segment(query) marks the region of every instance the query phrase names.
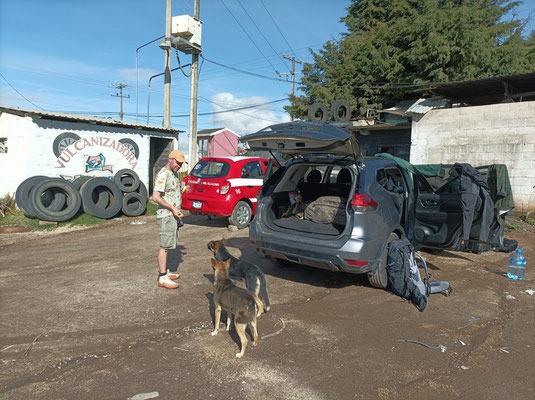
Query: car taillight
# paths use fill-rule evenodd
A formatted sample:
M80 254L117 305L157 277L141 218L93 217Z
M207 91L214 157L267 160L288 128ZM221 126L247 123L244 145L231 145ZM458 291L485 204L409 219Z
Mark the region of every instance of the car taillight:
M368 264L368 262L362 261L349 260L345 260L347 264L355 266L364 266Z
M183 193L187 194L192 192L192 190L191 186L187 185L185 187L184 185L183 192Z
M358 212L374 211L377 208L378 204L369 194L365 193L362 194L358 193L353 196L351 200L351 204L354 210Z
M228 194L229 191L231 187L231 183L228 181L224 181L221 187L220 194Z

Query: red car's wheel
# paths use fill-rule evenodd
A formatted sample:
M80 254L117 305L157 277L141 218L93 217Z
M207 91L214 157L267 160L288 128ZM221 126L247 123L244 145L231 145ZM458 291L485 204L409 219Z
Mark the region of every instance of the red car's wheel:
M252 217L252 210L250 206L247 202L243 201L239 201L235 207L229 219L229 223L241 229L247 227Z

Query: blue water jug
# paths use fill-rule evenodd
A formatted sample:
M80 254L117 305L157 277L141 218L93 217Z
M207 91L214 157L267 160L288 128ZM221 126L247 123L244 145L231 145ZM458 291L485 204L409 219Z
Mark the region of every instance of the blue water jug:
M525 276L525 268L527 263L527 259L523 253L523 248L519 248L516 252L512 253L509 259L509 263L508 270L507 274L508 278L515 280L523 280Z

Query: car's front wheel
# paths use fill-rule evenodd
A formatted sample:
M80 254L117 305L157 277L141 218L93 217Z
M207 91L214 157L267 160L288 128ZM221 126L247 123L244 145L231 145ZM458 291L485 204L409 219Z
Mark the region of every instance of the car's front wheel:
M385 289L388 284L388 276L386 268L388 260L388 251L390 243L394 241L399 239L398 235L394 233L391 233L388 240L386 245L381 254L380 261L375 272L373 273L368 273L368 279L371 285L376 288Z
M250 206L247 202L243 201L239 201L236 205L229 219L229 223L235 226L239 229L243 229L243 228L247 227L252 217L252 210Z

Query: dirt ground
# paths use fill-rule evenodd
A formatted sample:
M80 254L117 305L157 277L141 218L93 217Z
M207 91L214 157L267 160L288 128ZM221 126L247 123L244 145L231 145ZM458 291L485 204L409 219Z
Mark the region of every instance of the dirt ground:
M434 280L448 280L453 288L452 296L433 295L426 310L421 313L411 304L387 291L372 288L365 277L337 273L296 265L281 268L254 251L248 242L248 229L230 233L224 218L210 220L202 216L186 216L179 247L169 258L181 275L179 290L165 290L156 286L157 227L154 217L128 218L95 228L41 233L14 233L0 235L0 399L127 399L142 393L158 392L159 399L433 399L535 399L535 296L525 291L535 290L535 232L527 230L512 231L505 236L519 241L528 258L525 281L513 281L505 277L508 254L490 252L479 255L454 252L424 253ZM226 237L230 252L260 266L266 275L272 310L259 318L259 346L249 345L242 360L235 359L239 341L234 329L213 337L212 272L207 241Z

